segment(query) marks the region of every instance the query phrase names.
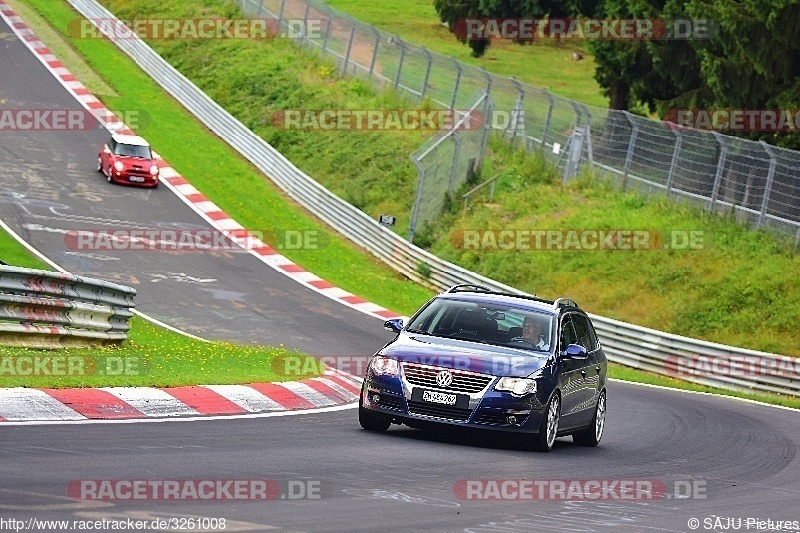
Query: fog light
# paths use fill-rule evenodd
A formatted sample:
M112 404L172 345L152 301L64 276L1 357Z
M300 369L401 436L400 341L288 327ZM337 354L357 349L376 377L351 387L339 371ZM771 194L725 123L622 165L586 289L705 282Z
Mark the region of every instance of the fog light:
M517 419L516 416L512 415L511 415L507 417L507 420L509 424L515 424L517 423Z
M373 403L379 403L380 401L380 397L378 394L374 394L372 398Z

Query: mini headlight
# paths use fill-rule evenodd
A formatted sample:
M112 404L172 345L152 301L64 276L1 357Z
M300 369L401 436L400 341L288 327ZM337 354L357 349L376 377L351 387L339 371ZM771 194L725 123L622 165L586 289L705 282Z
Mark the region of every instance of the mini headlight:
M124 168L123 162L117 161L114 164L114 168L117 172L121 172Z
M157 165L152 165L150 168L150 173L155 176L156 175L159 173L159 169Z
M381 374L395 376L399 375L399 364L397 360L378 355L374 357L370 363L370 367L375 374Z
M497 383L494 388L499 391L508 391L515 395L520 396L536 392L537 388L536 380L526 378L506 377L502 377Z

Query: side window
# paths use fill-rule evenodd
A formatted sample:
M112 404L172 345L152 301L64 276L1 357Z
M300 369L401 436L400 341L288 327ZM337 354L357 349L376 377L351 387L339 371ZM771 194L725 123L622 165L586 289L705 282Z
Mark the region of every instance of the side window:
M572 321L577 337L577 343L587 349L587 352L593 352L596 348L596 338L592 328L587 318L581 315L576 314L572 316Z
M109 139L108 143L108 147L110 151L112 154L115 153L116 145L116 143L113 137Z
M573 315L569 314L562 321L560 337L560 345L559 350L563 352L569 344L576 344L578 340L572 322Z

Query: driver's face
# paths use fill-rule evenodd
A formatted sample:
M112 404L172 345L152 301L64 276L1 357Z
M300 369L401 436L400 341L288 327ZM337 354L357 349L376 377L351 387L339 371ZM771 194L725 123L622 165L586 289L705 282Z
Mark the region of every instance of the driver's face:
M530 319L525 319L522 331L523 337L534 340L538 341L541 332L539 324L535 321Z

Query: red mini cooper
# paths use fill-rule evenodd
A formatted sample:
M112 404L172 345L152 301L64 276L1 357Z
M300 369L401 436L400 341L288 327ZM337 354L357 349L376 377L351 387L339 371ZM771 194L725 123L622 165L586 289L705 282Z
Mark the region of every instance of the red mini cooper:
M130 184L154 188L158 186L159 180L159 170L149 145L141 136L113 134L107 144L103 146L98 155L97 170L105 175L109 183Z

